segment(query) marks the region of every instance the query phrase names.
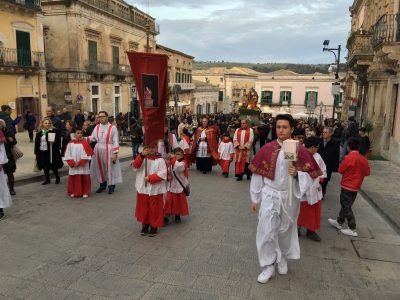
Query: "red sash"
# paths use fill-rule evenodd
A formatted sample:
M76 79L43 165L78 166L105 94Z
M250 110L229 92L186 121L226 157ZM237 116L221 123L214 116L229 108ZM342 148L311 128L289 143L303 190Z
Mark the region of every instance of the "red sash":
M244 172L247 159L247 156L249 149L245 148L247 149L236 149L236 154L235 173L236 175L243 174ZM244 135L244 143L243 145L241 144L242 138L241 140L242 136L243 129L241 127L237 132L237 141L239 145L240 146L245 146L248 142L250 139L250 128L246 128Z

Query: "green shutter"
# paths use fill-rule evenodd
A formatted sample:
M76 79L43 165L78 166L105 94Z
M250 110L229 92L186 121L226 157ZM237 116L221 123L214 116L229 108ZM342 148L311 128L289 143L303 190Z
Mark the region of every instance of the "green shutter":
M308 104L310 92L306 92L305 95L305 99L304 106L307 107L308 107Z
M119 47L113 46L112 47L112 61L114 66L117 65L119 65Z
M334 95L334 105L335 107L338 106L339 102L340 104L340 95L338 94L339 95Z
M288 93L288 106L292 105L291 104L292 93L290 90Z
M315 108L318 104L318 92L315 92Z
M280 93L280 98L279 103L281 106L283 101L284 95L284 93L286 92L282 91Z
M18 31L17 29L16 34L17 53L17 57L18 65L21 66L32 66L31 52L30 41L30 33L28 32Z
M88 56L89 62L97 62L97 42L89 40L88 43Z
M270 96L268 102L270 104L272 104L273 98L273 91L270 91L269 94Z

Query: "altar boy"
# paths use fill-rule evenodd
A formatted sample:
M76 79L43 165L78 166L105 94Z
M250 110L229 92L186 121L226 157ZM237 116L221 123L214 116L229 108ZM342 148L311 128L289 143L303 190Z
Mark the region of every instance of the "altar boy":
M229 174L230 164L232 162L235 151L234 146L231 140L229 133L224 133L223 137L219 145L218 149L219 159L219 163L222 171L222 175L226 178L228 178Z
M83 132L81 129L77 129L74 134L74 139L70 141L67 145L64 156L63 160L66 161L69 166L68 187L68 195L72 198L77 197L81 197L86 198L90 195L91 187L90 166L89 162L94 153L92 149L88 140L83 138Z
M156 152L157 148L157 144L155 142L144 147L141 153L135 159L132 163L133 169L137 171L135 187L137 191L135 216L137 220L142 223L142 229L140 233L143 237L147 235L151 237L157 235L158 228L163 227L163 198L166 190L167 169L165 160L162 158L161 154Z

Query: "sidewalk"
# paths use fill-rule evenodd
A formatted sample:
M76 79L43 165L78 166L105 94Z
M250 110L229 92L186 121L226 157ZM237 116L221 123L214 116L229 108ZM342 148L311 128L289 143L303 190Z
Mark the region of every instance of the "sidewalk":
M400 166L399 166L388 161L369 161L371 168L371 176L365 178L362 188L362 193L392 224L399 233L400 231L400 186L399 182L400 174Z
M34 143L29 142L28 132L24 132L22 133L17 133L16 137L18 142L17 147L25 154L22 158L17 161L17 169L15 174L15 180L20 183L27 181L31 181L33 177L40 177L44 174L41 172L34 172L34 163L35 159L34 152ZM121 146L119 156L121 160L129 159L132 154L131 146L126 144L126 145ZM60 171L65 173L68 169L65 165Z

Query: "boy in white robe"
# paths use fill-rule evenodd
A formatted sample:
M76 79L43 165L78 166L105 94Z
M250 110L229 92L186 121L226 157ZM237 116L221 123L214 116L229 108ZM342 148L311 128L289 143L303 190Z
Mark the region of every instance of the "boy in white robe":
M233 158L235 151L234 146L230 138L230 137L229 133L225 133L219 145L218 150L220 160L219 161L220 166L222 171L222 175L226 178L230 177L229 176L229 173L230 165L233 160Z
M3 167L3 165L7 163L8 161L4 144L6 141L5 137L3 133L3 128L7 127L4 121L5 120L0 119L0 220L4 218L4 210L5 208L9 208L12 204L12 202L10 192L7 183L7 176L4 172Z
M87 198L91 191L91 183L89 162L94 153L89 143L86 139L83 139L83 135L82 130L79 129L75 131L75 139L69 142L66 148L65 154L63 160L66 161L69 166L68 187L68 195L72 198L76 197L80 197Z
M151 237L157 235L157 229L164 226L163 213L164 195L166 192L167 169L165 161L160 154L156 152L158 146L154 143L144 147L141 153L135 159L132 163L132 167L137 173L135 186L137 191L135 215L137 220L142 223L142 229L140 234L144 236L147 235Z
M256 213L259 204L259 220L257 228L256 242L259 261L262 271L256 280L260 283L265 283L275 275L275 264L276 262L279 274L284 275L288 272L287 259L300 259L300 252L297 230L297 219L299 207L299 202L303 192L311 185L310 181L306 182L294 180L294 199L289 199L289 176L297 177L298 170L307 171L313 179L320 176L321 172L312 156L304 147L300 145L296 166L285 160L282 145L283 141L291 138L295 123L291 115L277 115L276 120L276 131L278 139L263 146L254 158L248 169L253 172L250 186L251 206L251 211Z

